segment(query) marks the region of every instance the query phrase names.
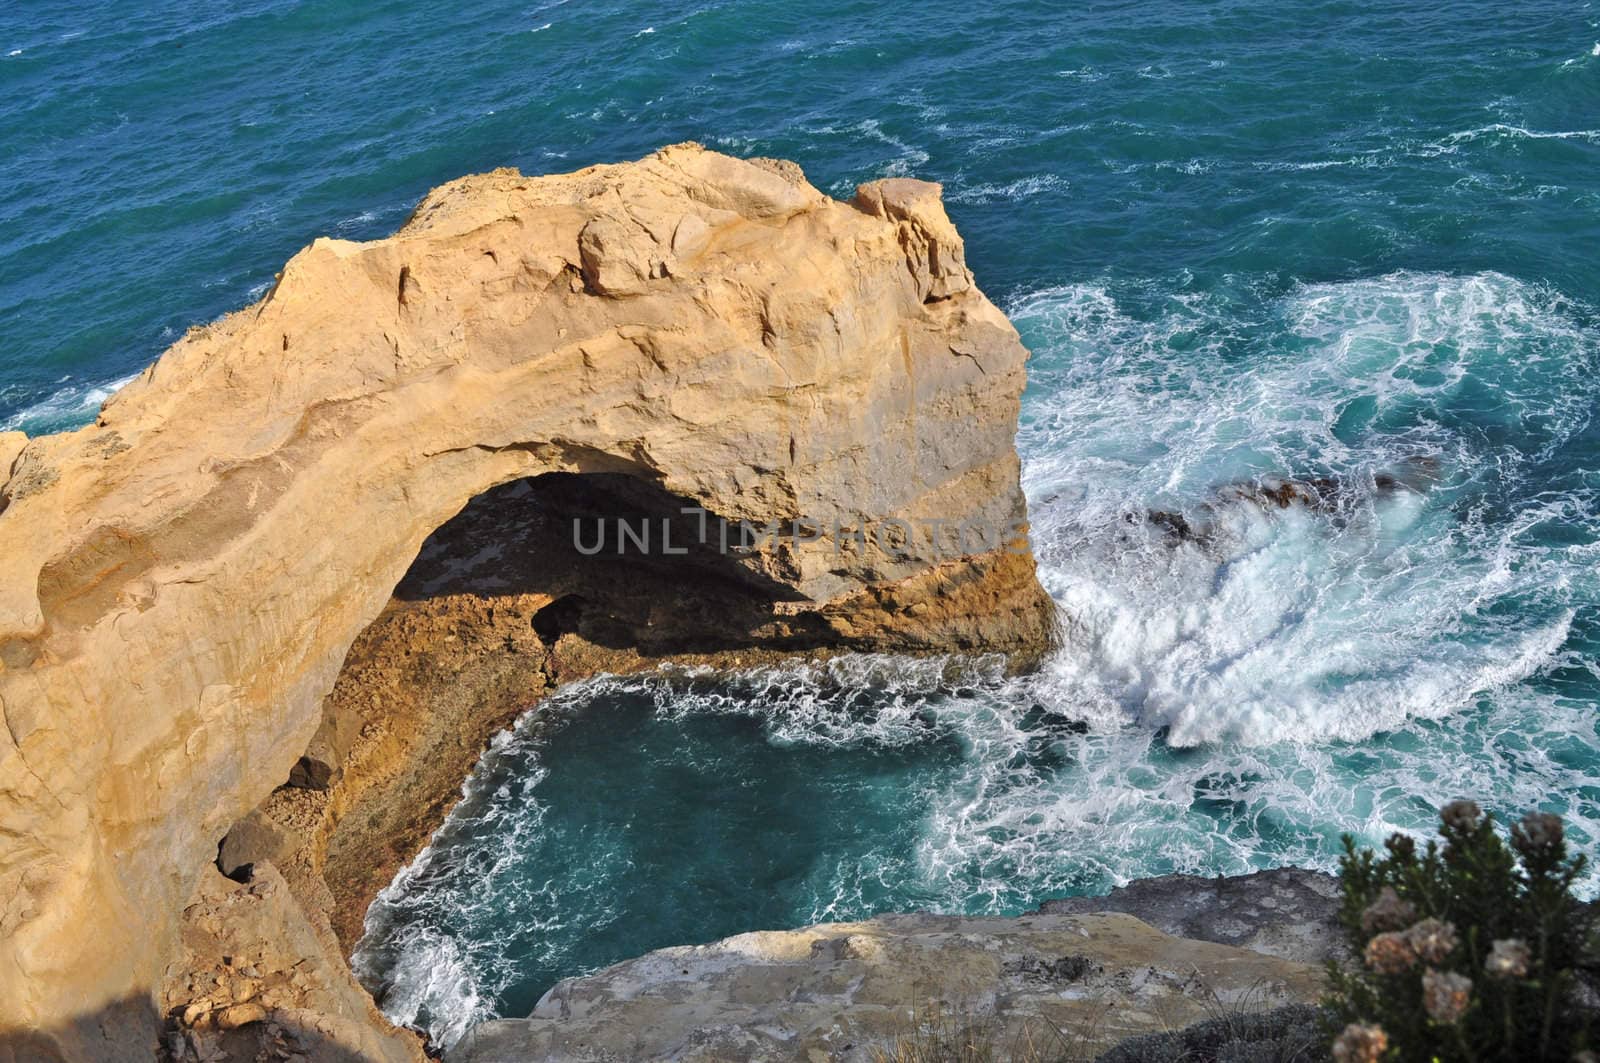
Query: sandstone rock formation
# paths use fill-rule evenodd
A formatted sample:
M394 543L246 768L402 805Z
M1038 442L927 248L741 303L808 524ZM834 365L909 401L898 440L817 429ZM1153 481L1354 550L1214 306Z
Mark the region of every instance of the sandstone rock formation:
M22 1058L132 1059L154 1046L163 971L179 956L181 913L196 904L225 834L284 782L332 786L333 764L358 739L327 729L321 707L356 639L381 612L426 538L479 494L514 480L555 475L616 478L637 486L636 505L690 502L716 517L758 525L807 518L846 530L889 518L1014 529L1025 516L1012 441L1027 355L1006 319L975 287L934 185L896 179L865 187L851 205L822 196L789 164L735 160L687 144L636 162L540 179L502 170L435 189L396 236L367 244L320 239L292 259L262 302L185 336L79 431L29 440L0 435L0 1041ZM754 644L1039 653L1050 637L1052 608L1035 581L1031 558L1000 535L955 550L926 538L821 540L793 528L749 553L706 559L738 607L717 649ZM603 640L654 627L638 618L596 634ZM545 617L558 639L568 619Z
M258 864L248 885L231 881L212 869L203 872L191 903L185 908L179 948L171 961L160 1008L181 1020L166 1036L167 1056L176 1061L242 1060L312 1060L330 1063L379 1063L419 1059L417 1039L403 1031L389 1029L371 1000L313 922L307 919L283 878L270 864ZM124 1058L140 1058L130 1050Z
M1013 919L902 915L793 931L743 934L705 946L664 949L552 987L529 1018L482 1023L446 1056L448 1063L533 1063L546 1060L875 1060L905 1047L904 1058L954 1058L926 1051L931 1039L958 1045L974 1040L1004 1059L1024 1045L1038 1058L1088 1058L1131 1035L1181 1028L1228 1010L1249 1011L1316 999L1324 984L1317 966L1224 945L1171 937L1129 915L1106 913L1071 916L1034 914Z

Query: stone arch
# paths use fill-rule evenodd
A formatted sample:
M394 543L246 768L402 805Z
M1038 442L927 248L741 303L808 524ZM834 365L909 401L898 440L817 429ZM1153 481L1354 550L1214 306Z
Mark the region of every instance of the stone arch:
M0 445L0 714L0 1032L51 1030L66 1058L124 1058L126 1046L86 1032L76 1018L153 997L176 942L181 911L226 831L284 781L320 728L322 704L358 636L380 615L425 541L476 497L509 482L547 475L626 475L733 519L939 519L1016 526L1025 516L1012 441L1027 357L1013 328L975 286L935 185L897 179L865 186L851 205L823 196L790 164L739 160L682 144L639 161L539 179L499 170L434 190L395 236L363 245L321 238L293 258L262 302L186 335L79 431ZM844 646L1035 653L1048 641L1052 614L1022 541L978 555L872 551L841 562L824 546L791 544L765 553L756 567L789 597L780 611Z
M763 573L758 554L738 549L739 528L646 480L621 472L553 472L508 482L479 494L428 538L378 617L357 637L323 706L321 724L288 782L316 794L276 792L248 822L300 835L291 857L285 839L264 854L280 863L308 906L323 897L331 927L346 953L356 944L369 901L417 851L459 796L461 782L492 735L558 685L601 672L627 672L669 661L698 664L751 664L783 654L840 646L838 634L817 612L788 610L804 603L792 587ZM307 811L317 814L316 826L306 827Z

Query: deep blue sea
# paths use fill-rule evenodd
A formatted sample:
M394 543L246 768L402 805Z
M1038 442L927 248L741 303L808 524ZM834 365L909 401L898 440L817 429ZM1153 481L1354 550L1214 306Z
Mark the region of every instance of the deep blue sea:
M686 138L733 153L787 156L836 196L871 178L904 173L941 181L981 286L1010 313L1035 355L1019 438L1042 578L1063 609L1068 642L1036 676L1008 680L991 665L860 659L731 679L685 675L591 682L556 699L564 726L502 735L451 822L375 906L357 965L391 1014L449 1038L483 1015L524 1013L553 980L659 946L898 908L1016 912L1054 894L1101 891L1141 874L1332 863L1339 835L1425 829L1438 802L1474 794L1503 815L1537 806L1565 813L1585 847L1600 833L1600 424L1600 12L1590 3L1230 2L883 4L738 2L153 2L140 5L32 0L0 9L0 426L37 433L76 425L187 327L255 300L291 253L320 234L361 239L392 232L426 188L463 173L512 164L534 174L629 158ZM1228 485L1280 476L1338 484L1332 510L1266 510L1229 496ZM1151 512L1179 514L1204 536L1178 542Z

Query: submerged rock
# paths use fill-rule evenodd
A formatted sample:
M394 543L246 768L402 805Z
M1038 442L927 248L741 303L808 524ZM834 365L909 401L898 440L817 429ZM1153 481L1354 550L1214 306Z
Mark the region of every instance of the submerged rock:
M1347 515L1350 507L1367 497L1383 498L1401 492L1425 492L1439 477L1438 459L1424 455L1405 459L1394 472L1382 471L1358 478L1327 476L1298 478L1270 475L1249 481L1226 484L1216 489L1214 498L1204 504L1191 516L1168 510L1151 510L1143 514L1144 521L1162 530L1171 542L1205 543L1214 536L1219 511L1231 506L1250 505L1266 511L1300 508L1338 519ZM1134 524L1139 516L1129 513L1123 519Z

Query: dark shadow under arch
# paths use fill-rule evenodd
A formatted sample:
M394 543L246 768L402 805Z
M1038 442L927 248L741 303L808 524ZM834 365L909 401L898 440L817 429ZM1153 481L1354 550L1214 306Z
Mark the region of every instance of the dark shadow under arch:
M493 736L557 686L598 673L633 671L667 661L733 666L839 645L841 637L770 568L789 563L786 545L752 554L735 549L747 532L632 471L538 474L485 489L428 537L378 617L354 640L333 689L324 700L321 728L283 786L229 832L219 851L219 869L248 877L267 864L282 872L301 908L347 959L360 938L370 901L424 845L460 796L462 783Z
M737 550L741 538L749 543L755 533L645 479L622 473L545 473L484 491L428 538L394 595L398 601L415 603L453 594L469 594L489 601L533 594L553 599L533 623L542 640L552 645L567 633L606 649L632 649L645 654L709 653L757 645L773 649L805 649L828 642L832 634L815 616L775 614L774 603L799 601L792 588L763 574L758 560Z

